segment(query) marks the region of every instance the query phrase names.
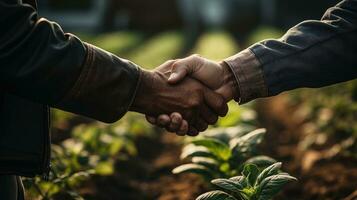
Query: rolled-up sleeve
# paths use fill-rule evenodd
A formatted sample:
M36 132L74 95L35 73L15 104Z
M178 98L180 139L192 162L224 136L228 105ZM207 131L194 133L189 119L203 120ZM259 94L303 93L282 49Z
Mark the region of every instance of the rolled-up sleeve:
M256 57L251 50L247 49L231 57L224 60L228 65L233 73L236 79L237 83L235 89L239 95L235 100L241 104L246 103L253 99L267 96L268 94L265 81L263 75L260 64Z

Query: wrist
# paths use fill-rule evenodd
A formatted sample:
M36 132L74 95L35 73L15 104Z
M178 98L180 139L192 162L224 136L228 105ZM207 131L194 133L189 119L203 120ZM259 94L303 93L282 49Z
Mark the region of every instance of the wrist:
M153 102L148 98L150 98L150 94L152 94L152 87L154 80L154 73L146 70L141 69L140 74L141 72L141 78L136 95L132 104L129 110L132 111L142 113L146 113L147 108L150 108L151 105L148 105Z
M223 77L224 83L223 84L224 91L223 91L225 95L224 95L228 102L229 101L233 99L236 100L240 98L239 86L237 81L232 70L228 64L225 62L223 61L219 63L222 68L223 72Z

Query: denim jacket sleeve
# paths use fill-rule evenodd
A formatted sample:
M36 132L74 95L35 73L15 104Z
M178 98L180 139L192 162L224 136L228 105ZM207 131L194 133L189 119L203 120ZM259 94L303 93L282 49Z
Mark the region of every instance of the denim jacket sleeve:
M113 122L125 114L134 98L140 75L140 68L132 63L96 47L85 43L72 34L64 33L58 24L39 17L37 11L31 5L20 3L16 0L2 0L0 4L0 28L0 89L4 91L31 101L56 107L71 112L83 115L106 122Z
M325 86L354 79L357 78L357 0L344 0L335 6L327 10L321 20L313 20L305 21L292 28L281 38L276 40L272 39L266 40L253 45L242 52L225 60L235 73L238 82L240 93L240 102L245 103L256 98L276 95L282 92L298 88L307 87L312 88Z

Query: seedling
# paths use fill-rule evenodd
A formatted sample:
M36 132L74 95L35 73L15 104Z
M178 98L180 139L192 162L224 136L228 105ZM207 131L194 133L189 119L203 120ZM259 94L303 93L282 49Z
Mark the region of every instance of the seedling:
M194 140L189 144L185 146L181 155L181 159L190 159L191 163L182 165L173 170L173 174L186 173L194 173L202 175L207 181L209 181L215 178L226 178L238 175L241 173L245 164L254 164L260 168L264 168L276 162L275 160L267 156L260 155L256 157L256 149L258 144L260 144L266 132L266 129L258 129L243 136L232 138L227 141L211 138L206 138Z
M215 179L210 182L221 189L205 193L199 196L196 200L271 200L282 188L286 184L292 181L298 180L286 173L280 172L281 163L275 163L261 171L259 169L255 164L249 164L245 165L244 169L241 176L238 176L227 179Z

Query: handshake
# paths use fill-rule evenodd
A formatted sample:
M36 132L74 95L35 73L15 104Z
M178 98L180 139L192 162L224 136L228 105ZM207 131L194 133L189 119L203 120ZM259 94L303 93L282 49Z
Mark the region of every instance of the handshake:
M215 124L219 117L224 117L228 111L227 103L234 98L239 96L234 75L228 65L224 62L218 63L204 58L197 55L193 55L184 59L172 60L166 62L152 71L142 71L140 81L135 98L130 110L145 114L147 119L150 123L166 129L171 132L176 132L176 134L182 136L186 135L195 136L199 133L207 129L209 125Z

